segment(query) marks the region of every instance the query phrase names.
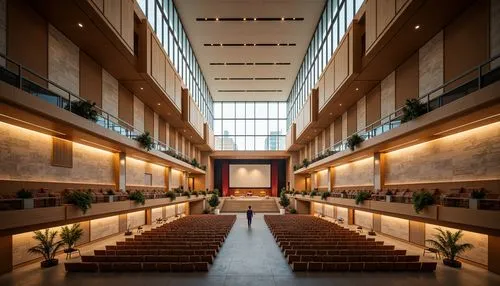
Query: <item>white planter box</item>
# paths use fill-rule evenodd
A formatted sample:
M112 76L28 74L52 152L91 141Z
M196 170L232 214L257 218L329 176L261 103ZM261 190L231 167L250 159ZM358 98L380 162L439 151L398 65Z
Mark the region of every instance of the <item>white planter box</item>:
M220 215L220 210L219 209L215 209L215 215Z
M390 195L386 195L386 202L391 202L392 200L392 196Z
M109 202L113 202L114 200L114 195L109 195Z
M473 209L477 210L478 209L479 201L478 199L469 199L469 209Z
M281 208L280 211L280 215L284 215L285 213L285 209Z
M33 209L34 207L34 199L32 198L28 199L23 199L23 209Z

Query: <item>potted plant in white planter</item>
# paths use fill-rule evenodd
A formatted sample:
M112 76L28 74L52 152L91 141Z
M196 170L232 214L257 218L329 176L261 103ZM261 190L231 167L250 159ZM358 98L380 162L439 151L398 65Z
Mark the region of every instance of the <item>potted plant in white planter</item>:
M435 239L425 240L440 252L444 256L443 262L445 265L456 268L461 268L461 262L456 260L456 257L467 250L471 250L474 246L472 244L468 243L459 244L458 242L463 236L462 230L453 233L448 230L444 231L440 228L434 228L439 232L434 235Z
M347 192L344 190L340 193L341 197L342 198L347 198Z
M62 241L54 241L58 233L57 231L50 231L48 228L43 231L35 231L34 234L33 239L39 241L39 244L27 250L29 253L34 254L42 255L44 259L41 263L41 267L44 268L55 266L58 264L58 259L55 258L57 251L63 246L64 242Z
M16 197L23 200L23 209L30 209L34 208L34 201L32 192L22 189L16 193Z
M107 193L108 198L108 202L114 202L114 198L115 194L113 190L107 190L106 195Z
M392 202L392 191L388 190L390 191L387 191L386 195L385 199L386 197L386 202Z
M280 195L280 200L279 202L280 204L283 208L280 209L280 214L285 214L285 209L290 205L290 201L287 195L285 190L283 190Z
M482 189L478 190L473 190L471 194L471 198L469 200L469 208L472 209L476 209L477 211L479 204L479 200L484 199L486 195L486 192Z

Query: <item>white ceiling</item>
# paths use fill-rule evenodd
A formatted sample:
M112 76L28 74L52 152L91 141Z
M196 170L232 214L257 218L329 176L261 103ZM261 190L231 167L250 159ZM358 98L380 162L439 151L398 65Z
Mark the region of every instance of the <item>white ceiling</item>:
M175 4L187 34L213 97L215 101L283 101L287 99L302 61L323 9L326 0L175 0ZM204 44L260 44L293 43L297 46L254 47L250 46L234 47L204 46ZM290 63L290 65L232 65L210 65L210 63L232 63L230 62L260 63ZM196 18L247 18L247 22L239 21L196 21ZM253 18L304 18L304 21L253 21ZM215 80L215 78L251 78L254 80ZM285 80L256 80L252 78L285 78ZM219 90L230 90L238 92L219 92ZM255 90L265 90L265 92L252 92ZM249 92L239 92L241 89Z

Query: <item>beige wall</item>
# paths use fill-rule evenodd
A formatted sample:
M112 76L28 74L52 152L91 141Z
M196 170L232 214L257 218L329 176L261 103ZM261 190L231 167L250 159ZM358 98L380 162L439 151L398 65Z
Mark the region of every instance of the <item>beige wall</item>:
M165 167L147 162L130 157L127 157L126 162L126 182L127 186L145 186L145 173L152 174L152 186L159 187L165 187Z
M366 126L366 96L363 96L357 103L357 121L356 119L357 125L357 131L359 131L365 128Z
M136 211L138 212L127 213L127 227L134 228L144 225L146 221L145 220L145 211Z
M144 131L145 124L144 121L144 104L140 99L135 96L134 97L133 102L134 106L133 108L134 112L133 117L133 122L134 128L135 128L140 131Z
M443 33L442 31L437 34L422 47L419 49L419 96L425 95L425 94L442 85L444 80L444 60ZM438 95L442 92L438 91L431 95L431 99Z
M355 224L364 228L371 230L373 227L373 213L356 210L355 211L354 215L355 219Z
M386 77L386 78L381 81L381 106L380 110L381 114L381 118L384 118L389 115L395 111L395 72L393 72ZM389 121L389 119L382 121L385 122Z
M171 189L180 187L182 184L182 172L174 169L171 169L171 174L170 178L171 180L169 184L169 188Z
M91 241L94 240L119 233L119 216L117 215L115 216L107 217L99 219L95 219L90 221L91 234L90 239Z
M329 173L328 169L323 170L319 171L316 174L316 186L321 189L329 189Z
M381 232L403 240L409 240L409 220L388 216L382 215L381 218Z
M118 81L110 74L106 70L102 69L102 107L104 111L117 118L119 117L119 88Z
M349 163L335 167L334 170L334 187L353 186L366 186L373 185L373 157L368 158Z
M53 166L51 165L52 155L52 137L44 134L0 122L0 144L2 151L0 154L0 179L5 180L16 180L50 182L65 182L103 184L114 184L113 161L113 153L73 142L73 168L68 168Z
M468 181L500 179L500 151L497 147L500 143L500 122L492 124L417 145L385 154L385 184L394 184L426 182Z
M49 32L48 41L48 78L62 87L74 94L79 95L79 48L74 44L52 25L49 25L48 34ZM59 93L66 98L66 93L61 92L59 88L53 86L49 86L49 89Z

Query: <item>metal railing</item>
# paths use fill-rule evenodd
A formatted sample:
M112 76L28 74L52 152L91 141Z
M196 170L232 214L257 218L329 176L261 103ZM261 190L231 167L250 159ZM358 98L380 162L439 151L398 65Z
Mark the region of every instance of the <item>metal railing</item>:
M1 80L45 101L60 108L74 113L71 106L76 102L87 102L89 101L76 95L54 82L41 76L36 72L10 59L3 54L0 54L0 80ZM97 119L95 123L130 139L134 139L143 133L128 123L105 111L95 105L91 108L97 112ZM181 152L153 138L153 149L186 162L190 163L191 159ZM94 122L92 119L87 120Z
M500 55L496 55L479 65L469 70L418 98L419 101L425 105L426 109L426 113L430 112L480 89L494 82L500 80ZM402 124L402 119L404 115L403 106L394 112L381 119L376 121L350 136L356 134L364 139L364 141L378 136L398 127ZM329 147L314 155L316 156L310 161L315 162L337 153L348 149L347 142L347 138ZM496 67L492 69L491 63L497 60Z

